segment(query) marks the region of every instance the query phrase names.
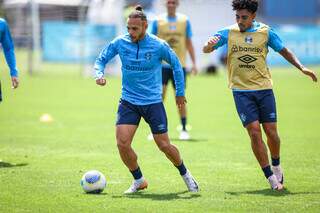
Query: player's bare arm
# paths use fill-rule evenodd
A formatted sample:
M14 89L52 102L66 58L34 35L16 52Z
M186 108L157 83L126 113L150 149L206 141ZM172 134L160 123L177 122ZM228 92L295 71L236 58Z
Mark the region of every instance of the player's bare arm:
M208 41L205 44L203 48L203 52L206 53L210 53L214 51L213 47L219 42L220 38L219 36L212 36L214 37L210 37Z
M186 46L190 56L192 63L192 71L191 69L192 74L196 75L198 72L198 70L196 64L195 53L192 41L191 39L186 39Z
M283 48L279 53L289 62L299 69L302 73L311 77L314 82L317 82L317 77L315 72L309 69L302 65L298 58L294 55L295 54L288 49L287 48Z

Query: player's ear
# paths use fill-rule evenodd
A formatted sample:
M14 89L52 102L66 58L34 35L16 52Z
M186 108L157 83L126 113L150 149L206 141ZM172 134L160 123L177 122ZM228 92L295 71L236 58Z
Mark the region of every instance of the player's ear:
M143 26L146 30L148 27L148 22L147 21L143 21Z
M256 12L252 14L253 19L257 18L256 17Z

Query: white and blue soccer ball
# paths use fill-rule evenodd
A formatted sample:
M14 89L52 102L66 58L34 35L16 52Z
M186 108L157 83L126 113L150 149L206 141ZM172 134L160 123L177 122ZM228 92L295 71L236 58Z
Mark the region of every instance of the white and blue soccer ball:
M106 180L104 175L100 172L96 170L93 170L86 172L83 176L80 182L80 184L85 192L88 193L100 193L105 189L106 185Z

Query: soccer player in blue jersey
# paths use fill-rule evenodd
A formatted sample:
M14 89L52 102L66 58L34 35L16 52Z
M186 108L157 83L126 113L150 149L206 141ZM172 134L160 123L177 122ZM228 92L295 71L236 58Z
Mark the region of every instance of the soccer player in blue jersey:
M203 52L209 53L226 44L228 48L228 55L227 59L229 86L232 90L235 103L239 116L251 139L251 146L254 154L271 186L275 190L282 190L283 186L283 172L280 166L280 140L277 129L277 122L276 105L272 87L272 80L266 61L268 51L268 47L270 47L284 57L285 59L296 67L304 74L311 77L315 83L317 80L317 76L313 71L303 66L294 54L284 46L278 35L268 26L255 20L258 4L258 0L233 0L232 3L233 8L236 12L236 24L219 31L212 37L208 41L203 48ZM267 138L267 144L271 155L272 167L270 167L267 149L263 141L262 136L261 124Z
M161 63L163 59L170 64L174 71L176 86L176 104L181 108L186 102L184 95L184 85L182 68L177 57L167 43L153 35L146 33L147 25L147 19L141 7L137 6L135 11L130 14L127 23L128 34L120 36L113 40L100 54L95 63L94 67L96 71L96 84L103 86L107 83L104 74L105 66L114 56L118 54L122 63L122 96L119 103L116 126L116 132L117 146L122 160L132 174L134 179L133 183L125 193L128 194L147 188L148 184L143 176L137 161L137 155L132 148L131 145L134 135L138 127L141 117L148 123L156 143L158 147L177 168L187 186L189 191L194 192L198 192L198 186L191 174L186 168L180 156L178 149L170 143L167 131L167 119L165 110L162 101Z
M0 18L0 42L3 49L3 50L7 64L10 70L10 74L12 83L12 88L17 88L19 84L18 77L18 71L16 65L15 55L14 52L14 47L13 43L9 29L7 22L3 19ZM1 82L0 83L0 102L2 101Z
M192 35L191 25L189 19L186 15L180 13L176 13L176 10L179 4L179 0L166 0L167 13L162 14L158 16L156 20L152 23L151 33L158 36L160 38L165 40L176 53L183 67L184 77L186 84L186 53L188 52L190 56L192 63L192 73L195 74L197 73L197 69L195 55L192 40L191 41ZM167 86L170 80L172 81L174 87L175 87L174 80L173 70L168 64L164 63L162 70L163 97L164 100L166 94ZM180 119L182 128L179 137L180 140L186 140L191 139L186 127L187 125L187 112L185 104L179 110Z

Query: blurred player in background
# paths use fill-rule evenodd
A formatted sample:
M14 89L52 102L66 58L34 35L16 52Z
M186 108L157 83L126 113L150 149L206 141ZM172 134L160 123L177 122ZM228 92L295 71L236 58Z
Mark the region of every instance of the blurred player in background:
M135 11L130 14L127 23L128 34L120 36L113 40L101 53L95 62L96 78L96 84L103 86L106 84L104 73L105 66L114 56L118 54L122 63L122 96L119 105L116 126L116 136L118 149L122 160L130 171L134 179L133 183L125 193L129 194L147 188L148 184L143 176L137 161L137 156L131 146L132 141L139 124L141 117L148 123L153 134L154 139L158 147L177 168L184 181L187 186L189 191L198 192L198 186L191 174L186 168L180 156L178 149L173 145L170 142L167 130L167 119L165 110L162 100L161 63L163 59L173 67L176 86L176 103L180 109L186 102L184 94L184 84L182 68L176 55L167 43L153 35L146 33L147 25L147 19L140 6L137 6Z
M228 57L227 59L229 86L232 90L235 103L239 116L250 137L252 150L273 190L281 190L283 187L283 172L280 166L280 140L277 129L277 122L276 105L272 87L272 80L266 61L268 51L268 47L270 47L281 55L289 62L299 69L302 73L310 77L315 83L317 80L316 74L311 70L302 65L293 53L283 45L282 41L274 31L268 26L262 23L255 21L258 4L258 0L233 0L232 3L233 8L236 12L236 24L219 31L212 37L208 41L203 48L203 52L209 53L224 45L228 44ZM267 137L267 142L271 156L272 164L270 168L267 149L262 138L262 132L260 123Z
M12 88L17 88L19 84L18 77L18 71L16 66L16 62L13 43L9 29L7 22L3 19L0 18L0 42L3 49L3 50L7 64L10 70L10 74L12 83ZM2 101L1 82L0 83L0 102Z
M168 42L168 43L178 56L183 68L185 83L186 81L186 53L189 52L191 58L192 64L192 73L197 74L197 69L195 55L193 46L191 38L192 36L191 24L187 16L176 12L176 10L179 4L179 0L166 0L167 13L159 15L153 23L151 29L151 33ZM165 97L168 83L171 79L174 87L176 86L174 82L174 77L172 68L167 64L163 64L162 73L163 95L163 100ZM179 137L180 140L187 140L191 138L187 130L187 113L185 104L182 108L178 109L181 121L181 131ZM152 137L147 137L152 140Z

